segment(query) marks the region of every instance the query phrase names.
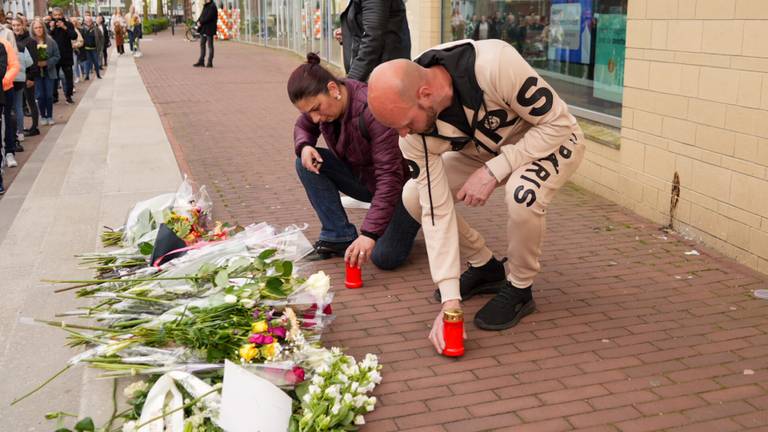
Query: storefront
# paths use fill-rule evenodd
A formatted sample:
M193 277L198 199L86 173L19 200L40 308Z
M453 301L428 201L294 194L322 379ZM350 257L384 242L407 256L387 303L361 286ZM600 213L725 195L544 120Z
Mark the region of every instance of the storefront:
M495 38L504 40L514 46L527 61L555 88L578 116L614 126L620 126L625 52L627 0L443 0L442 42L468 38L478 40Z

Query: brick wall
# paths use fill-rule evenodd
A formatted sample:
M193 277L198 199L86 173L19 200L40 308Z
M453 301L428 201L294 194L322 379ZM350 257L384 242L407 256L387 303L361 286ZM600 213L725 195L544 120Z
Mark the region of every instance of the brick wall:
M577 182L659 223L668 223L673 179L676 172L680 182L680 195L675 214L674 227L757 269L768 274L768 0L629 0L624 99L620 151L589 142L589 154L577 177Z

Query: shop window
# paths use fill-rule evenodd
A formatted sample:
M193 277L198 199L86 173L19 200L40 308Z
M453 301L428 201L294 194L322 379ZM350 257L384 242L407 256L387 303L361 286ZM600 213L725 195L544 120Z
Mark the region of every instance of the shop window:
M444 42L462 39L501 39L512 45L556 90L577 116L618 127L620 123L623 82L627 0L447 0L443 2L442 38Z

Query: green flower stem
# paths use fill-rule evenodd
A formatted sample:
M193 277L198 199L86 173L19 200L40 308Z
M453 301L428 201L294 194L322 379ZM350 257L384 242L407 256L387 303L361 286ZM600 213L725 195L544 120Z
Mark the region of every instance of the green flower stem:
M174 302L166 300L157 299L148 297L128 295L129 294L116 294L115 297L123 299L136 300L150 302L166 304L170 304Z
M69 364L66 366L33 390L22 396L12 401L10 405L12 406L25 399L37 392L43 388L48 384L57 378L73 366Z
M75 324L71 324L61 321L53 321L37 319L33 321L45 324L55 327L59 327L64 329L68 328L75 329L86 330L99 331L111 333L119 333L123 332L122 330L112 329L114 328L102 327L88 326Z
M215 392L218 392L219 388L214 388L207 392L185 404L180 407L164 413L149 420L143 423L136 425L134 429L138 430L152 422L162 419L171 414L178 411L183 410L195 405L204 398L209 395Z

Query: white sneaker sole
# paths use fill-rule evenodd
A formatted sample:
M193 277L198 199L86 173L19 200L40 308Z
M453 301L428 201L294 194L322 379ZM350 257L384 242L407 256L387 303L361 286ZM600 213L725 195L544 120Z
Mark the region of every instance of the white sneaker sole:
M372 204L360 201L348 196L341 196L341 202L343 207L349 209L369 209Z

